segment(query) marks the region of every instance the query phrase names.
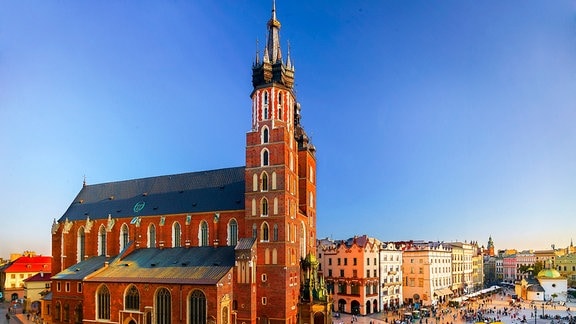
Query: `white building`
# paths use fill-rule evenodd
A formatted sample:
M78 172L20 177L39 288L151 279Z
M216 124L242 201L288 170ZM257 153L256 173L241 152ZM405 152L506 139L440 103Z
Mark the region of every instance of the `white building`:
M393 309L402 306L403 302L402 287L402 250L394 243L391 242L387 243L382 243L379 254L380 266L380 309L384 310Z
M544 269L538 273L537 279L544 290L544 295L543 297L545 301L553 300L554 301L559 301L563 302L567 301L567 278L562 276L557 270L553 269Z

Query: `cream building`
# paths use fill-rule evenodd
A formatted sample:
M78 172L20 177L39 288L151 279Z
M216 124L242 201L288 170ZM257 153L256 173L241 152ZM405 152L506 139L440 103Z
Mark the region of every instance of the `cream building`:
M452 250L452 282L451 289L455 296L459 296L467 294L474 290L473 273L473 258L476 253L476 249L474 245L460 242L453 242L449 244Z
M24 310L27 312L36 313L41 311L41 301L44 296L50 291L51 283L51 274L49 273L40 272L35 275L28 278L24 280Z
M381 289L380 294L380 309L383 310L394 309L403 305L402 285L402 251L397 244L390 242L386 243L382 243L379 256L380 264L380 285Z
M499 257L496 258L495 263L495 274L496 280L500 282L504 280L503 260L503 258L499 256Z
M403 283L403 296L406 304L414 304L419 303L426 306L433 305L449 300L453 293L450 288L452 285L452 253L450 245L442 242L414 242L405 246L403 250L403 254L402 269L404 278Z

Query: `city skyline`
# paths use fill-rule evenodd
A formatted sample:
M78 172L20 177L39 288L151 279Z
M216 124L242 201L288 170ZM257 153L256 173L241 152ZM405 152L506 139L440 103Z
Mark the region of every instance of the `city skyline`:
M571 230L576 224L576 126L576 2L559 0L553 4L530 1L490 1L478 3L455 1L414 1L310 2L278 0L276 4L283 54L294 62L297 97L302 106L302 121L317 150L317 238L343 239L365 234L383 241L421 240L430 241L476 241L484 247L491 235L497 249L536 250L567 247L573 238ZM35 1L17 3L0 0L0 145L4 149L0 165L0 202L3 219L0 258L27 250L50 255L50 231L53 220L63 215L85 180L89 184L240 166L245 164L245 135L250 126L251 67L257 52L262 55L266 22L272 1L123 2L119 3Z

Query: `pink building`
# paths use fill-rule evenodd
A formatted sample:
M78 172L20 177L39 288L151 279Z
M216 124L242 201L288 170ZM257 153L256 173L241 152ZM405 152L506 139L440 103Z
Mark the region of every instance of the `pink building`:
M333 294L333 309L338 312L364 315L379 312L379 251L382 243L376 239L364 235L355 237L342 241L318 240L317 253L321 269L326 282L329 292Z

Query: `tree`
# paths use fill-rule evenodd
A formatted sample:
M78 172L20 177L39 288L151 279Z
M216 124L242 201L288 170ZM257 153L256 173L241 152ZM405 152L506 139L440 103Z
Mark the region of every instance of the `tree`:
M536 275L544 268L543 265L542 261L537 261L533 266L534 272L534 276L538 276Z

